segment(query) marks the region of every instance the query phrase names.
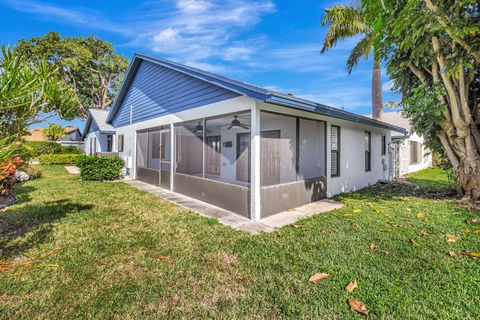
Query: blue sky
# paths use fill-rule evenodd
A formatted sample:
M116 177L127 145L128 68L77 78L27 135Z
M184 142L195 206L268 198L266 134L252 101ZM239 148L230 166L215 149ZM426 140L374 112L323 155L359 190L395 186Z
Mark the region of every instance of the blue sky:
M361 114L371 113L371 60L362 61L350 76L345 72L345 61L357 38L342 42L334 50L323 55L319 54L326 28L319 24L325 8L342 1L303 0L299 1L275 0L163 0L125 1L118 0L86 1L52 1L0 0L0 41L5 44L13 44L20 39L43 35L50 31L58 31L64 36L84 36L93 35L113 43L117 52L129 58L136 52L173 60L244 81L267 87ZM390 89L390 81L383 71L384 102L399 99ZM83 128L82 120L77 120L72 123Z

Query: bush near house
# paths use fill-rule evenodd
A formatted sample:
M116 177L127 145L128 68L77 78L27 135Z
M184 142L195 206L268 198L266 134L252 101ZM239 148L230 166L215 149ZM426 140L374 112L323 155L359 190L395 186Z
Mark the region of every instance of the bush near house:
M62 147L62 152L60 153L67 154L83 154L83 152L81 150L74 146L64 146L66 147Z
M77 164L80 168L80 173L83 180L99 181L110 180L114 180L118 179L122 177L121 171L125 164L122 158L118 157L120 156L111 157L82 156L77 162Z
M76 164L78 159L79 159L84 155L80 154L44 154L39 157L39 162L43 165L74 165Z
M41 177L41 170L39 168L35 167L28 167L24 170L29 176L29 180L31 180L36 179Z

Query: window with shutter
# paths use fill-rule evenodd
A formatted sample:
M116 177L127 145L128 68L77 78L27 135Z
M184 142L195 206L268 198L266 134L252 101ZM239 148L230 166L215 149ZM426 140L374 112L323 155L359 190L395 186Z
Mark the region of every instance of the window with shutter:
M336 177L340 175L340 127L338 126L331 126L331 175L332 177Z
M367 172L371 171L371 132L367 131L365 131L364 144L365 142L365 171Z

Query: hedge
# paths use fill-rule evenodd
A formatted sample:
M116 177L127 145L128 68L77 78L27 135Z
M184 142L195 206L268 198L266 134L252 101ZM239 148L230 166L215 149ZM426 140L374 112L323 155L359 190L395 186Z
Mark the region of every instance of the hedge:
M29 152L31 157L36 157L45 154L79 154L84 153L75 146L61 146L61 144L57 142L47 141L28 141L23 144L24 148Z
M79 159L84 155L80 154L45 154L40 156L39 155L39 160L40 164L45 165L75 165Z
M63 152L62 147L59 143L55 142L47 141L28 141L23 144L27 147L26 148L30 149L32 154L31 155L32 157L36 157L45 154L59 154Z
M80 175L83 180L99 181L120 179L122 176L121 171L125 164L122 158L118 156L112 157L105 157L89 156L83 155L77 162L77 164L80 169Z

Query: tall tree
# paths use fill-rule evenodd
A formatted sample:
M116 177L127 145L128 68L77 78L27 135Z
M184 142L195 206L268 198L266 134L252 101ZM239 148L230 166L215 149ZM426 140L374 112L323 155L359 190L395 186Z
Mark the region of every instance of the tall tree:
M360 8L351 6L335 5L331 8L325 9L325 14L322 20L322 25L328 25L328 30L326 34L321 52L322 54L336 46L338 41L357 36L362 36L362 38L356 45L351 52L347 60L347 71L350 74L362 58L367 59L373 51L372 78L372 116L375 118L381 118L383 111L383 104L380 60L373 49L374 41L374 37L373 28L367 22L365 18L365 12Z
M43 133L46 138L51 141L55 141L64 136L65 134L65 129L61 126L55 123L52 123L43 130Z
M99 39L93 36L85 37L70 37L62 38L58 32L50 32L42 37L35 37L28 40L23 39L18 42L18 51L30 61L34 62L44 59L57 68L64 81L74 87L79 98L80 104L77 115L81 117L86 117L90 108L106 109L111 103L119 87L128 66L128 60L120 55L116 54L111 43Z
M376 0L362 0L362 6L370 25L374 26L374 45L380 57L387 61L387 71L394 82L395 87L402 95L402 104L405 114L411 121L414 130L425 137L430 146L442 146L458 176L459 190L472 200L480 199L480 30L480 2L472 0L384 0L384 7Z

